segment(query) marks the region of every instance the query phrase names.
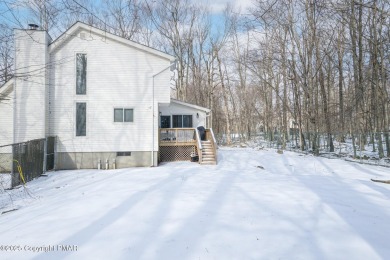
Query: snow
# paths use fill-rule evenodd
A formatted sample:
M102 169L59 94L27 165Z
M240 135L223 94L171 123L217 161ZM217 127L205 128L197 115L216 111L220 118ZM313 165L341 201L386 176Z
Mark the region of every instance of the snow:
M352 138L349 136L345 136L345 142L341 142L337 141L337 136L334 136L333 145L334 143L334 152L330 152L330 148L327 143L327 135L320 134L319 138L320 142L319 151L319 156L330 159L341 158L348 161L362 163L360 164L365 164L389 167L390 169L390 159L385 157L380 159L378 147L379 145L378 140L374 139L375 145L375 149L371 141L369 136L361 151L359 145L359 137L355 138L356 157L354 159L354 152ZM252 137L250 141L241 142L241 138L239 134L232 134L231 137L233 145L237 147L251 147L257 149L267 148L282 149L282 137L280 134L276 134L273 141L268 140L265 133L260 133ZM287 141L286 146L286 150L300 153L313 154L313 151L311 147L307 146L303 152L298 145L299 140L294 140L294 136L290 134L290 140ZM226 136L219 136L219 143L226 143ZM385 154L387 153L385 140L382 144ZM382 137L383 141L385 139L383 135Z
M0 173L0 192L4 191L6 189L10 189L11 187L11 174L9 173Z
M3 213L0 217L0 259L390 259L390 249L387 244L390 239L390 185L371 181L372 178L390 180L390 172L388 168L357 164L337 159L333 160L289 152L279 154L274 150L254 150L250 148L221 148L218 155L218 165L206 166L188 162L167 163L155 168L135 168L115 170L83 170L54 172L28 183L26 189L22 187L0 194L0 209ZM11 249L3 246L16 246Z

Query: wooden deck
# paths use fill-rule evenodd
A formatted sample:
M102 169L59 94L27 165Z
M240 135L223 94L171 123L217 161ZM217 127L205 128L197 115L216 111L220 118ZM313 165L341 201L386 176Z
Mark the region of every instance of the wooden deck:
M199 133L196 128L159 128L159 162L170 161L190 161L192 155L197 155L201 164L217 164L217 146L212 129L206 129L205 138L207 140L201 140Z
M195 145L196 143L196 138L195 129L193 128L160 128L159 135L159 145L162 146L178 146Z

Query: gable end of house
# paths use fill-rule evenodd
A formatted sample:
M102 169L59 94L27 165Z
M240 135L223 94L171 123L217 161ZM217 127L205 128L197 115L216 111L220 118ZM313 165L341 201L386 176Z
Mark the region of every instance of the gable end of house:
M158 50L135 42L113 34L108 32L86 24L81 22L77 22L73 25L66 31L55 40L50 43L49 48L49 53L55 52L64 46L67 42L73 38L77 37L83 40L89 41L94 40L98 40L93 37L99 37L98 41L99 40L104 41L108 39L138 50L158 57L167 60L171 61L171 62L175 60L175 57L173 56Z

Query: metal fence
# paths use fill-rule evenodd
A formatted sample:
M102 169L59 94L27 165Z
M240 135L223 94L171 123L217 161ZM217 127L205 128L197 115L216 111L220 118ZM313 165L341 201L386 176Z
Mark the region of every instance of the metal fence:
M25 142L8 145L4 146L0 146L0 181L3 188L12 188L25 182L31 181L33 179L40 176L46 172L55 169L55 151L56 137L48 137L41 139L37 139Z

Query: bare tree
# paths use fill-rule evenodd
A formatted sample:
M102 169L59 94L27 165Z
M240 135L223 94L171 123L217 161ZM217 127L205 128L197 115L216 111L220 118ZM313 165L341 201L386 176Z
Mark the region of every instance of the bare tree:
M0 86L1 86L11 78L12 78L13 74L13 55L14 51L13 38L12 30L6 25L0 25Z
M119 0L115 1L105 0L104 3L106 8L105 15L107 17L111 28L112 26L112 33L113 33L127 39L131 40L136 39L141 28L141 7L137 0Z

